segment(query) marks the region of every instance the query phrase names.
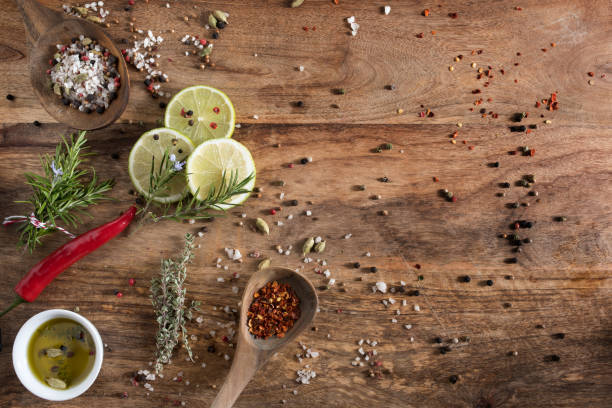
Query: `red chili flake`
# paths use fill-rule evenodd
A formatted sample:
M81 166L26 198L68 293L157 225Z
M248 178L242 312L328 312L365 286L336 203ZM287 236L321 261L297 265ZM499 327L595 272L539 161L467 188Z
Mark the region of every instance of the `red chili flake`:
M537 108L539 108L541 105L542 104L538 101L536 101L535 106Z
M514 229L516 230L520 229L520 225L517 221L514 225Z
M491 98L487 98L487 102L491 102L494 100Z
M306 26L304 26L302 27L304 31L309 31L309 28Z
M268 283L256 292L253 296L253 300L247 313L247 323L249 328L249 332L257 338L261 338L266 339L275 335L279 338L283 338L289 330L300 317L300 301L294 291L289 284L273 281Z
M134 286L135 284L135 280L132 278L129 279L129 284L130 286Z
M552 93L551 96L550 100L551 102L555 102L557 101L557 97L556 93Z
M316 26L313 26L312 29L312 31L316 31Z
M421 33L416 34L416 37L419 38L424 38L424 33L421 32Z
M419 264L415 264L415 268L417 269L421 269L421 265Z
M451 12L453 13L448 13L448 16L453 19L456 19L458 16L459 15L455 12Z
M338 314L343 313L343 309L337 309L337 311L336 311Z
M430 15L430 11L429 9L425 9L424 11L423 9L422 15L426 17Z
M180 114L183 118L184 117L186 116L186 112L185 112L184 108L182 108Z
M50 74L51 72L50 68L49 70L48 68L46 71L47 74Z
M222 339L222 341L226 342L224 343L229 343L229 340L227 336L223 336Z
M432 30L431 33L432 35L436 35L436 31L434 30Z
M457 197L455 196L454 195L451 199L452 202L456 202L457 201Z
M173 59L172 58L168 58L166 59L170 62L173 62Z
M588 76L593 77L594 76L594 72L588 72L588 74L587 72Z
M541 51L543 52L547 52L547 49L546 48L542 48Z
M439 178L437 177L433 177L433 181L435 182L439 182Z
M475 148L475 146L469 146L468 149L470 150L474 150Z
M518 83L518 79L514 79L514 83Z
M458 131L455 131L451 136L452 138L456 138L458 135Z
M472 90L472 94L480 94L481 92L481 90L479 89L474 89L476 90Z
M289 163L288 166L288 168L294 168L294 163Z
M505 74L505 70L504 69L500 69L500 72L503 76Z
M271 211L269 211L271 215L275 215L276 214L276 210L273 208L271 209L269 210Z
M529 154L529 156L533 157L535 154L535 149L530 149Z
M217 129L218 126L215 122L211 122L210 125L211 128L213 129Z
M552 42L551 44L550 42L551 47L556 47L556 43Z
M531 133L531 129L527 129L526 132L526 134L530 134Z

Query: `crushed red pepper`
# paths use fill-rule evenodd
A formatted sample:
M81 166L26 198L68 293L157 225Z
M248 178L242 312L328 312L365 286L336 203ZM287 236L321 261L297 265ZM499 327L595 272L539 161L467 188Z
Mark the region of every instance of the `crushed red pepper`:
M274 281L268 283L253 295L253 301L250 306L247 315L247 323L249 327L249 332L258 338L266 339L275 335L279 338L283 338L300 316L300 301L294 291L289 284L281 283Z

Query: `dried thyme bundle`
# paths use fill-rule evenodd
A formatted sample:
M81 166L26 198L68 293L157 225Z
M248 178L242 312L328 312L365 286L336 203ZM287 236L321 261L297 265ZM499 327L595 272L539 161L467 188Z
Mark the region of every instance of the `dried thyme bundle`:
M194 238L192 234L185 234L185 248L178 259L162 259L160 275L152 280L151 291L152 302L159 328L156 337L156 344L157 348L155 368L157 373L162 372L164 364L169 363L174 349L181 338L189 357L193 362L192 353L188 340L188 335L185 323L192 318L192 312L198 309L200 302L192 301L188 307L185 303L186 290L184 286L186 275L187 266L193 258Z

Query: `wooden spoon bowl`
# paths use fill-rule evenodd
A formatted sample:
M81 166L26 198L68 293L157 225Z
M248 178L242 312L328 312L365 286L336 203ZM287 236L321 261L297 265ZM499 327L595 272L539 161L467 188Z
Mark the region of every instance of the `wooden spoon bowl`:
M29 58L31 83L44 109L56 120L78 129L87 130L97 129L108 125L115 121L122 113L127 105L129 97L129 77L126 63L120 52L111 40L99 26L84 20L72 17L66 17L62 14L44 7L34 0L15 0L23 15L31 48ZM118 70L121 80L121 85L117 92L117 97L101 115L95 112L88 114L72 107L63 105L60 97L54 93L50 85L50 78L46 71L50 68L49 61L57 51L56 44L70 44L71 39L83 35L97 41L101 46L108 49L112 55L118 58Z
M230 408L259 368L275 353L282 347L293 340L311 323L318 308L318 298L314 287L304 276L288 268L276 267L271 267L255 273L248 282L243 295L239 323L237 347L231 369L211 408ZM267 283L275 280L281 283L287 283L292 287L300 301L300 317L283 338L272 337L267 339L258 339L249 333L247 322L247 313L256 292Z

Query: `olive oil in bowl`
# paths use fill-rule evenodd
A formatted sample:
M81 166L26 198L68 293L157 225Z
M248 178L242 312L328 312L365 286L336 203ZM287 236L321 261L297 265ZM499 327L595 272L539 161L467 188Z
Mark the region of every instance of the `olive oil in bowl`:
M67 318L55 318L46 322L35 330L29 342L27 353L29 366L32 372L42 383L54 389L63 390L76 386L88 376L94 365L96 351L94 342L90 334L82 325L75 321Z

